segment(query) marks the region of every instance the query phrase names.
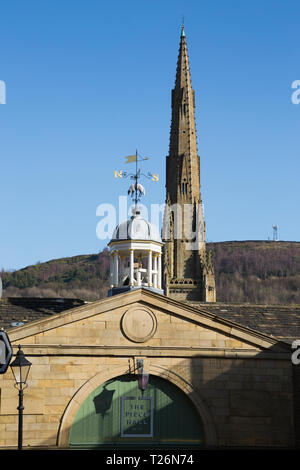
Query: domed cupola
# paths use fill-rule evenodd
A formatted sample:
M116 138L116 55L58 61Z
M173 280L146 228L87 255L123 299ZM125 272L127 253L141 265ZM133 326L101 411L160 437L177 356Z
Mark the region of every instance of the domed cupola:
M139 209L135 207L131 218L119 224L114 231L113 236L108 245L110 249L110 276L111 282L109 296L121 293L138 288L146 288L159 293L163 294L161 287L161 264L162 242L157 227L141 217Z
M110 289L108 293L109 296L140 288L146 288L158 293L163 294L161 279L162 279L162 248L163 244L157 227L142 217L139 209L137 205L137 193L141 194L145 194L144 188L137 181L127 192L135 195L135 206L129 219L119 224L115 229L113 233L112 238L108 245L110 250Z
M112 237L112 241L119 240L129 239L136 240L150 240L154 241L161 242L161 238L158 230L156 226L145 219L141 217L139 208L133 210L133 214L131 218L119 224L115 229Z

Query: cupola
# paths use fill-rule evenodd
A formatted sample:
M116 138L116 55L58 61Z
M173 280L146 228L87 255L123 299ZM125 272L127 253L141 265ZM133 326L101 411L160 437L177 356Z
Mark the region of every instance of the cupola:
M113 232L112 238L108 244L110 252L110 289L108 293L109 296L140 288L144 288L162 294L164 293L162 289L162 248L163 244L157 227L141 216L140 208L137 206L141 196L145 196L145 189L138 181L141 173L138 167L138 153L134 156L126 157L128 160L136 162L136 169L135 173L130 175L134 182L129 188L128 193L132 198L134 202L134 206L131 217L118 225Z
M108 245L110 249L110 287L109 296L121 293L138 288L146 288L161 294L164 294L161 287L162 269L161 260L163 244L156 226L145 219L141 217L139 208L135 207L132 212L132 216L127 220L119 224L115 229L111 240Z

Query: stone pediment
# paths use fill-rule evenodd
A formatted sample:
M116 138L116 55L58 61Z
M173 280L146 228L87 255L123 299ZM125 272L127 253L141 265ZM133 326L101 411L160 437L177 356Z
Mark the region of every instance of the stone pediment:
M177 301L144 289L137 290L85 304L46 319L35 321L9 331L9 338L12 343L25 345L37 351L42 348L55 353L64 351L71 354L85 351L89 355L101 350L110 351L112 354L126 350L126 356L132 352L142 354L144 350L151 351L156 355L166 355L171 351L173 356L179 355L210 354L229 357L244 356L252 356L263 350L286 354L290 350L286 344L264 334L205 311L183 302Z

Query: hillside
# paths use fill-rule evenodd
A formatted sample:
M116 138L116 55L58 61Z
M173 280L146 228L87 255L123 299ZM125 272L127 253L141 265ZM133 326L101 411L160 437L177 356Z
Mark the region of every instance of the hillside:
M217 301L232 302L245 302L271 304L300 304L300 242L246 241L234 241L230 242L207 243L207 247L213 251L217 292ZM4 289L4 296L57 297L65 297L80 298L84 300L94 300L106 297L109 286L109 255L107 249L98 254L84 255L58 259L30 266L20 270L12 272L2 271L1 275Z
M105 297L107 293L109 279L109 257L108 250L103 250L100 254L82 255L66 258L62 258L49 261L44 263L40 263L12 272L6 272L2 271L1 275L4 291L4 296L52 297L67 297L80 298L84 300L94 300Z
M269 304L300 304L300 242L246 241L232 241L206 244L213 252L217 292L217 301L232 302L245 302Z

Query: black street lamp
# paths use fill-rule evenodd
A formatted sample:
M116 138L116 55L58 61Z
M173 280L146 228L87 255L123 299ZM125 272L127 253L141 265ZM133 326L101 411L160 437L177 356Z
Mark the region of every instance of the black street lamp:
M29 372L31 366L31 362L26 359L22 350L21 349L21 345L18 346L19 349L16 355L15 359L10 365L14 376L15 382L14 386L19 390L19 405L17 408L19 412L18 438L18 449L22 451L22 445L23 423L23 412L24 408L23 403L23 390L29 385L26 383Z

